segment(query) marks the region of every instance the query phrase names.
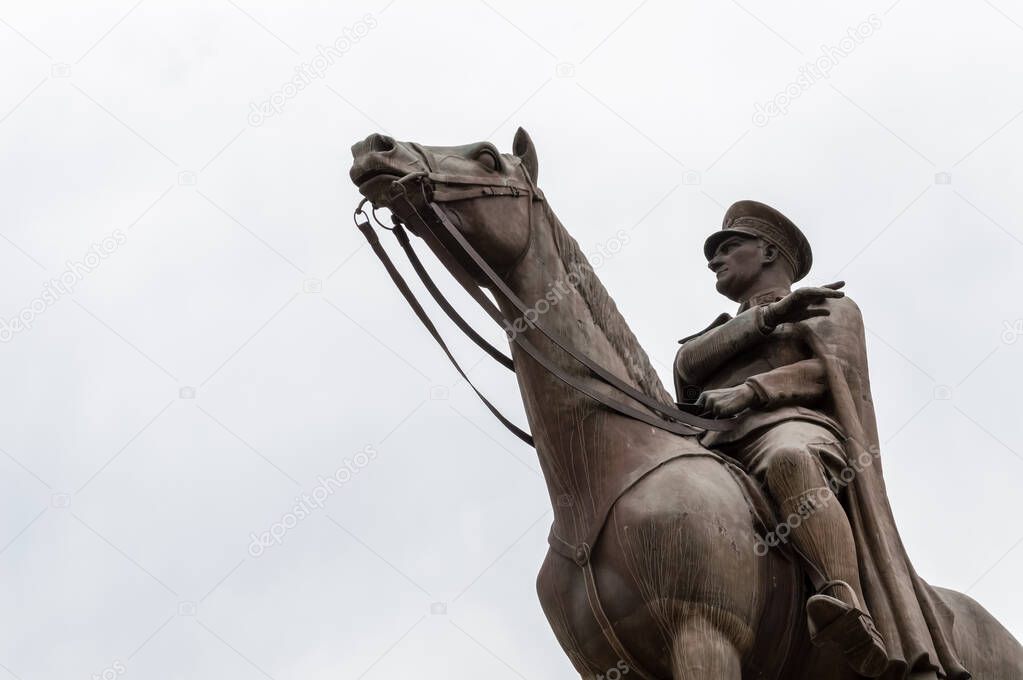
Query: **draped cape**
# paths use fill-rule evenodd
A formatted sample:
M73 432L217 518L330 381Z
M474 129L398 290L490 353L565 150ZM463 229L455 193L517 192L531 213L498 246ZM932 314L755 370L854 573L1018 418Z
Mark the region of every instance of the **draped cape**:
M831 316L814 318L796 325L814 355L825 363L830 398L823 408L845 430L848 461L855 475L846 488L843 501L853 530L866 605L885 641L892 663L884 676L885 680L902 680L912 671L935 670L943 679L965 680L971 677L962 664L955 648L953 635L954 615L936 591L916 573L899 536L884 483L876 417L870 389L863 320L859 309L848 297L826 301Z

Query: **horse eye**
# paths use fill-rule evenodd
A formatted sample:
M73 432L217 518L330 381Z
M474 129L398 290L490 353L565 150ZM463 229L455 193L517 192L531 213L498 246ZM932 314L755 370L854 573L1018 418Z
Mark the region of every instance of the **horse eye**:
M500 169L500 163L496 156L490 150L484 149L477 156L476 160L491 171L496 172Z

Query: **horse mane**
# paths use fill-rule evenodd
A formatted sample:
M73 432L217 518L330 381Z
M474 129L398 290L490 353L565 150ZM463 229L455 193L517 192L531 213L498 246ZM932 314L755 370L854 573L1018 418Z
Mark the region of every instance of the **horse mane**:
M640 344L575 239L570 235L547 202L543 202L544 209L560 259L567 272L575 272L579 281L575 287L587 305L596 324L622 359L629 377L643 393L666 405L674 405L674 401L663 385L659 376L654 369L647 354Z

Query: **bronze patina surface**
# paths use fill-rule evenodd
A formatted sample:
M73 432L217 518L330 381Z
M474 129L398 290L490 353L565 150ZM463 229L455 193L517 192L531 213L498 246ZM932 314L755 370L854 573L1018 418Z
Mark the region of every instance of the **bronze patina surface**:
M812 264L810 245L792 222L771 207L748 200L735 204L704 248L720 292L740 304L736 316L721 315L707 330L684 340L675 362L678 403L666 392L649 360L576 243L537 188L538 155L528 135L520 129L510 155L487 143L434 148L373 135L353 146L352 178L369 202L390 208L472 292L478 285L489 289L497 303L490 316L504 323L532 437L547 484L555 516L548 554L536 581L540 601L559 642L582 678L589 680L627 672L637 677L685 680L851 680L858 677L1011 680L1023 678L1023 648L978 604L961 593L929 586L915 573L897 533L884 486L859 309L836 285L792 290ZM733 418L725 428L687 416ZM363 229L382 258L375 235Z

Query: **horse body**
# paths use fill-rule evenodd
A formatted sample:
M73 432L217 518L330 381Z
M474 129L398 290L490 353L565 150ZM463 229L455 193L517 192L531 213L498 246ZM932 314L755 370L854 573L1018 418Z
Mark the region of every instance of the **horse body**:
M554 633L580 675L587 680L645 675L680 680L854 680L837 655L810 646L803 609L807 588L798 566L779 551L757 554L754 513L746 493L730 471L693 437L681 437L615 413L566 385L511 343L517 379L553 507L555 544L575 546L592 541L589 557L595 592L588 590L581 565L559 550L549 551L537 578L537 594ZM659 401L672 403L649 361L578 247L545 203L526 201L516 195L487 196L450 203L449 211L461 231L522 301L535 302L536 318L615 375ZM455 176L529 173L536 182L536 152L521 130L512 156L497 160L490 144L439 148L399 143L375 134L352 149L357 161L351 175L370 201L388 204L387 186L412 172L431 171ZM942 592L958 615L957 642L976 680L1023 679L1023 652L1013 638L977 604L951 591ZM608 394L614 390L591 375L527 320L508 333L521 332L563 371ZM506 319L520 319L520 312L499 294L494 294ZM599 625L597 609L613 624L611 635ZM396 214L407 219L404 206L389 205ZM619 655L613 639L627 651Z

